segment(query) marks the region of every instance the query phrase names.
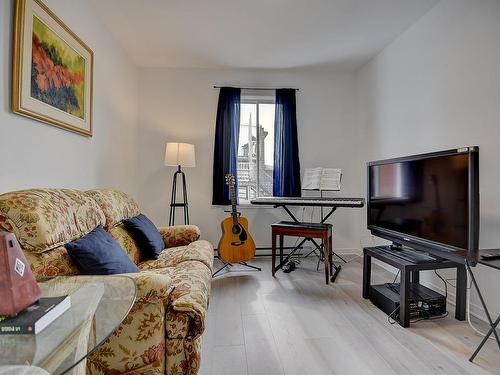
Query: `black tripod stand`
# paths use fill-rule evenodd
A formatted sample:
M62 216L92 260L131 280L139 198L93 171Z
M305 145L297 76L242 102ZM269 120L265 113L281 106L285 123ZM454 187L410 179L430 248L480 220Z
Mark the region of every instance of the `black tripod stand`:
M181 167L182 166L178 165L178 170L174 173L173 180L171 198L169 220L169 226L173 226L175 223L175 215L177 207L183 207L184 211L184 223L189 224L188 197L187 196L186 181L184 172L181 171ZM183 197L183 201L181 203L177 203L176 200L177 192L176 194L177 184L177 178L180 174L182 178Z

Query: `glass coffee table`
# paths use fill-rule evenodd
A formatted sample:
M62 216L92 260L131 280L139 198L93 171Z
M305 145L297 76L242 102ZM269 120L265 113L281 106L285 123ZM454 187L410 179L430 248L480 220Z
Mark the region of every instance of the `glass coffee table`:
M86 358L104 342L119 326L128 314L136 299L136 283L131 277L121 275L111 276L92 276L58 277L43 283L39 284L42 290L43 297L70 295L71 299L71 308L53 322L37 335L0 335L0 373L16 373L22 369L16 366L32 366L56 375L68 373L77 374L85 374Z

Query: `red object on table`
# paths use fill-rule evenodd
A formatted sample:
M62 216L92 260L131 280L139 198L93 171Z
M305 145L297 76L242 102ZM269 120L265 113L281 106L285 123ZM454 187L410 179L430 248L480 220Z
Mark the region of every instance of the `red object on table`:
M6 232L0 232L0 315L15 316L20 312L39 300L41 296L41 291L31 271L31 269L17 240L14 234Z

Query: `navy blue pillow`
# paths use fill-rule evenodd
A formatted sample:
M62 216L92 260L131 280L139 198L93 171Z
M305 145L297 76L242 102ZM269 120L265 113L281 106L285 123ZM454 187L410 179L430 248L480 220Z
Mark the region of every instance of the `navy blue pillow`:
M130 234L137 243L138 244L142 254L146 258L157 259L165 247L165 245L162 237L155 225L145 216L145 215L141 214L137 216L123 221L125 227Z
M67 244L65 246L69 255L81 273L87 275L104 275L139 272L138 268L132 261L116 241L100 226L99 226L83 237Z

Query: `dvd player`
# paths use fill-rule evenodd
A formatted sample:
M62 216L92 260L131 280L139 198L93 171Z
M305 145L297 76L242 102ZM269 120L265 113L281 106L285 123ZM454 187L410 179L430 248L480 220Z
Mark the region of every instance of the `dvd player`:
M428 288L417 283L410 283L410 295L409 299L410 309L410 319L426 319L435 316L441 316L446 313L446 297ZM399 292L400 288L400 283L388 283L386 284L374 285L370 286L369 297L373 304L383 311L393 319L399 321L399 314L400 296Z

